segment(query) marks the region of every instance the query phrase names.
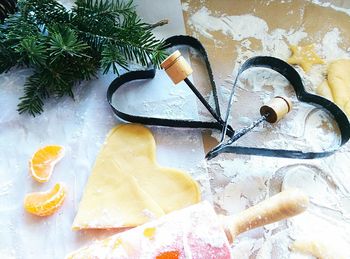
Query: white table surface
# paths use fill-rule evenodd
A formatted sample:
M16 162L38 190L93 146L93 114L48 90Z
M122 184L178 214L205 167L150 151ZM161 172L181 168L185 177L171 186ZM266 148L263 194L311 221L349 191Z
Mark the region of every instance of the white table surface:
M74 91L76 100L66 98L45 102L45 112L36 118L26 115L17 115L16 108L18 98L22 95L24 81L31 71L23 70L13 70L9 73L0 75L0 258L62 258L69 252L87 244L92 240L110 235L115 231L87 231L73 232L71 228L85 184L91 171L92 165L108 131L120 122L113 114L106 100L106 89L116 75L109 74L76 87ZM157 144L157 156L161 165L175 167L189 171L201 184L204 199L211 199L207 166L211 180L215 205L219 212L234 214L258 202L284 186L299 187L309 194L312 202L311 209L306 213L286 222L273 224L242 235L236 239L232 251L235 258L277 258L276 253L283 258L313 258L309 256L290 254L288 248L291 238L303 236L307 233L324 237L334 243L333 236L340 238L350 232L350 183L349 167L344 161L350 161L349 145L333 156L319 160L304 161L258 157L243 157L235 156L228 160L221 158L212 161L207 165L203 161L204 153L201 135L199 131L169 129L152 127ZM173 86L164 73L160 72L155 79L141 84L132 82L115 101L129 112L151 113L161 116L175 116L196 118L198 114L196 100L185 85ZM137 10L146 22L153 23L165 18L170 20L169 25L155 29L156 35L163 38L185 32L180 0L136 0ZM67 198L63 206L55 215L45 218L38 218L25 212L23 208L23 199L26 193L50 189L58 181L65 183L68 189ZM37 149L48 144L60 144L66 148L66 154L62 161L57 165L49 182L45 184L36 183L28 174L28 160ZM64 0L65 4L69 4L71 0ZM179 103L183 104L180 108L175 106ZM315 184L308 184L315 179ZM347 237L344 241L350 243Z
M83 83L74 89L75 99L65 98L45 102L45 110L41 115L34 118L29 115L18 115L16 109L18 98L22 95L24 82L30 71L26 70L13 70L9 73L0 75L0 235L0 258L62 258L68 253L97 238L101 238L114 232L112 231L84 231L72 232L71 227L83 190L96 156L108 131L119 122L112 112L106 100L106 90L110 82L116 77L112 74L102 76L98 79ZM184 130L170 130L152 127L156 139L158 159L161 165L175 167L189 171L201 183L204 197L209 197L209 182L206 169L200 163L204 156L202 140L200 132ZM127 105L130 112L136 107L149 107L159 102L164 104L168 102L167 98L184 100L187 105L178 114L185 117L197 116L196 101L185 87L180 86L182 97L175 93L172 84L164 74L160 73L156 79L146 84L147 89L140 92L145 101L133 107L128 100L135 100L133 91L125 91L119 103ZM185 33L180 0L165 1L159 0L140 0L135 2L139 12L146 22L153 23L165 18L171 20L168 26L156 29L155 33L162 38L172 35ZM26 193L47 190L57 182L65 182L68 192L64 205L56 214L45 218L39 218L26 213L23 208L23 200ZM49 182L44 184L36 183L29 174L28 162L33 153L39 148L51 144L58 144L65 147L66 155L56 167ZM159 94L154 96L155 89ZM69 5L69 1L64 2Z

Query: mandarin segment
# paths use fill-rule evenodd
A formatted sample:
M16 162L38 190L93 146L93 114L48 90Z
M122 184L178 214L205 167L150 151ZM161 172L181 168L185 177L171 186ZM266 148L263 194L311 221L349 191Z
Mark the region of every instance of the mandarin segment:
M25 196L24 203L24 207L26 211L32 214L39 216L48 216L54 213L60 208L64 201L66 194L66 189L62 183L57 183L52 189L46 192L38 192L30 193Z
M160 254L157 257L156 255L156 259L178 259L180 255L179 251L167 251L165 252L164 252Z
M63 158L64 154L64 149L62 146L56 145L49 145L51 146L46 146L36 151L29 162L30 170L30 172L33 178L39 182L47 182L50 178L55 165Z

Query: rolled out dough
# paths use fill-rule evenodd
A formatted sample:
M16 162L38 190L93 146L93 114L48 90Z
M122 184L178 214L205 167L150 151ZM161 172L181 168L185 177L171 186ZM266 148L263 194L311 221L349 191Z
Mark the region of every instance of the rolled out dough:
M340 108L344 110L348 117L350 117L350 60L346 59L340 59L342 60L337 60L331 63L328 68L328 74L327 78L317 89L317 93L332 101L334 101Z
M144 223L153 218L157 218L169 212L182 208L200 201L200 191L197 182L186 173L175 169L161 167L157 164L155 153L156 149L154 137L147 128L136 124L124 124L111 130L106 139L105 143L96 160L94 167L87 184L75 219L72 228L76 229L95 228L110 228L133 227Z

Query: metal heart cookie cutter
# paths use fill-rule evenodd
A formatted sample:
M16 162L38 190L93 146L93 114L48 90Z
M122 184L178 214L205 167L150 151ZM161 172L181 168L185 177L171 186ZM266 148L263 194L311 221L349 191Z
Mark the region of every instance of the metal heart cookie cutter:
M107 93L107 99L114 113L120 118L129 122L160 126L190 128L198 128L217 129L221 131L221 139L218 145L211 150L206 156L207 159L211 159L222 153L232 153L241 154L303 159L310 159L324 157L331 155L349 140L350 136L350 124L348 119L344 112L334 103L320 96L311 94L306 91L301 78L297 71L287 63L277 58L266 56L259 56L251 58L242 64L233 83L226 111L225 117L222 118L218 99L216 86L207 54L202 44L196 39L192 37L179 35L168 38L165 42L168 48L180 45L185 45L196 49L203 58L206 65L210 83L212 88L215 108L210 105L190 80L188 76L192 74L193 70L178 50L173 53L166 59L162 62L161 66L172 80L174 84L184 81L216 121L204 121L188 120L166 119L133 115L122 112L112 104L112 97L122 85L133 80L148 79L154 78L156 69L152 68L147 70L127 72L114 80L109 87ZM322 108L331 114L339 129L341 140L339 145L330 149L317 152L306 152L298 150L278 149L263 148L234 145L235 142L254 128L265 121L271 123L275 123L282 119L292 108L292 103L287 97L277 96L261 107L260 112L261 117L257 119L249 126L236 131L229 123L229 116L232 109L236 85L242 73L247 70L254 67L259 67L272 69L286 78L293 87L298 100Z

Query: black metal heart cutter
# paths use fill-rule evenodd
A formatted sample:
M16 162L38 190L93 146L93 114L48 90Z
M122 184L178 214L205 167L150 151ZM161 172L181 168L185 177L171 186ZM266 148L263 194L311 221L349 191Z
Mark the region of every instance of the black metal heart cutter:
M209 78L213 93L214 104L214 108L208 103L188 78L188 75L192 73L192 70L178 50L169 56L161 65L175 84L183 80L211 114L216 121L185 120L156 118L129 114L123 112L117 109L112 103L112 96L116 94L119 88L129 81L152 79L155 75L156 69L152 69L128 72L118 77L112 82L107 91L107 99L112 109L117 116L122 119L129 122L161 126L187 128L201 128L221 130L222 134L220 143L207 154L206 158L210 159L222 153L230 153L304 159L309 159L330 156L349 140L350 136L350 124L348 119L344 112L334 103L320 96L311 94L306 91L301 78L297 71L287 63L277 58L265 56L259 56L248 59L240 68L233 84L225 117L224 119L222 118L218 99L216 86L207 54L202 44L196 39L192 37L179 35L171 37L165 40L167 48L183 45L196 49L203 58L208 72ZM298 100L322 108L330 113L333 117L338 126L341 136L341 140L338 146L318 152L305 152L298 150L276 149L261 148L233 145L233 143L252 129L264 121L272 123L276 122L291 110L291 103L287 98L279 96L275 98L270 102L261 107L260 112L262 116L249 126L236 132L229 124L229 115L232 109L234 92L240 75L245 71L254 67L261 67L271 69L279 73L287 79L293 87Z

